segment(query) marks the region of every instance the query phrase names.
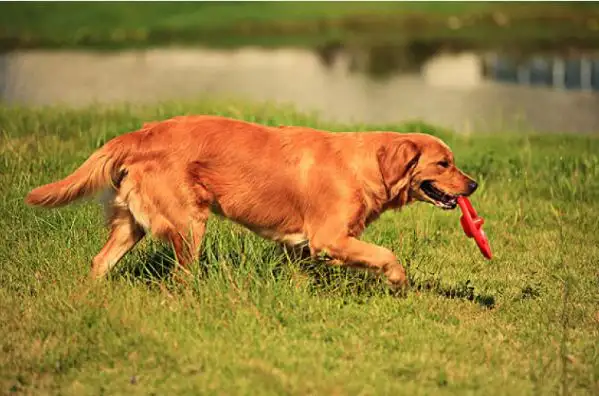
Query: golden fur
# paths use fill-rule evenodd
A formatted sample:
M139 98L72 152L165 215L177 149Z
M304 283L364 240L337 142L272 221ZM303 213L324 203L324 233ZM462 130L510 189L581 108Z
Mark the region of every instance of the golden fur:
M146 124L140 130L114 138L94 153L73 173L63 180L33 189L25 199L28 204L54 208L107 188L111 195L108 204L111 232L107 243L93 260L91 275L96 278L104 275L148 232L172 244L179 264L184 267L197 258L207 219L212 211L247 227L262 236L292 247L308 246L311 255L327 254L337 264L367 268L385 274L392 285L401 286L406 283L405 271L390 250L358 240L365 227L387 209L398 208L415 200L426 201L448 208L455 206L455 196L472 194L477 184L454 165L452 153L442 141L426 134L402 134L389 132L331 133L304 127L271 127L215 116L184 116ZM446 194L445 203L431 198L422 187L427 183Z

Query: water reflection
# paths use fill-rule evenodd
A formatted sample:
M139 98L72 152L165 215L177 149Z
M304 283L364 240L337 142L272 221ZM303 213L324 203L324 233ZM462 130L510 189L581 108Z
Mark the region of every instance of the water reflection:
M420 72L430 64L438 64L441 59L443 67L437 67L429 75L434 78L432 74L445 73L450 69L454 72L470 75L467 79L481 81L483 77L498 82L552 87L574 90L599 91L599 51L590 51L569 53L565 50L555 49L531 55L521 48L503 52L482 51L474 52L465 47L434 42L411 41L405 45L393 44L383 44L354 48L334 44L323 47L317 50L322 62L330 67L338 57L350 57L350 70L362 72L376 79L384 79L397 74L414 73Z
M261 101L293 102L300 110L320 112L325 119L344 122L387 123L419 119L464 131L537 130L551 132L599 132L599 93L591 91L597 89L599 70L597 59L591 56L515 58L504 57L493 54L441 48L433 45L415 44L399 49L381 45L367 48L345 48L334 44L317 50L244 48L239 50L173 49L134 50L119 52L35 51L13 52L0 56L0 87L2 100L10 104L63 104L79 106L97 102L155 102L160 100L205 97L233 97Z

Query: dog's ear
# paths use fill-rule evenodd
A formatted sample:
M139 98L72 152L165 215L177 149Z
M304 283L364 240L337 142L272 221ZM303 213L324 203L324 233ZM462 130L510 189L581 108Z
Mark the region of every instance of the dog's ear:
M402 179L406 177L410 171L414 168L418 161L420 156L420 151L416 144L408 139L401 139L396 142L383 146L377 151L377 157L382 177L385 185L389 189Z

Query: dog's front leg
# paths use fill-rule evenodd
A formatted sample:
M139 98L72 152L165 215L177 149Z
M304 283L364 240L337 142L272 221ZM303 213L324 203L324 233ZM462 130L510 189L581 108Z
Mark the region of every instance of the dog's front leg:
M403 267L397 260L394 254L388 249L372 244L364 242L352 237L347 236L332 238L327 238L317 235L310 242L310 248L311 252L314 256L325 254L333 259L331 264L336 265L344 265L368 269L385 275L391 287L396 288L402 288L408 285L405 271Z

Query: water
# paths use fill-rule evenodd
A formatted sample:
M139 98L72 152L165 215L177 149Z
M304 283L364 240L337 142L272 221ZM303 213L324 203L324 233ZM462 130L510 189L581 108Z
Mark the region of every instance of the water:
M118 52L47 51L41 50L12 52L0 55L0 99L7 104L84 106L93 103L137 102L149 103L173 99L216 98L239 98L257 101L292 103L300 110L318 112L324 119L341 122L392 123L410 120L421 120L465 132L488 131L599 132L599 57L587 54L576 57L536 56L517 61L499 54L468 51L431 51L422 57L417 50L407 53L346 48L324 48L318 51L303 49L265 49L248 47L236 50L223 50L196 48L178 48L122 51Z

